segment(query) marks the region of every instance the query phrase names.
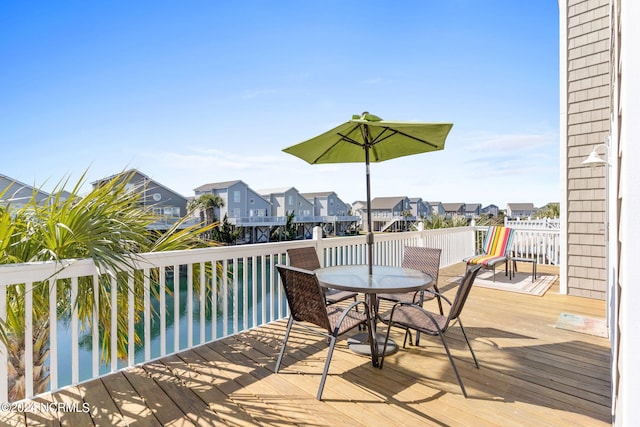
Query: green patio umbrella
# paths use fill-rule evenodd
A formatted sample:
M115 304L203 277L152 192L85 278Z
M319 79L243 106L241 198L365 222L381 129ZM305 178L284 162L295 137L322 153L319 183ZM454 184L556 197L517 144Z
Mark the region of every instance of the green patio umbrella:
M370 173L369 162L378 162L409 155L444 149L445 140L453 125L452 123L431 123L387 121L366 112L361 115L354 115L351 120L315 137L284 149L283 151L298 157L311 164L364 162L366 166L367 218L367 237L369 274L372 270L373 258L373 240L371 214Z

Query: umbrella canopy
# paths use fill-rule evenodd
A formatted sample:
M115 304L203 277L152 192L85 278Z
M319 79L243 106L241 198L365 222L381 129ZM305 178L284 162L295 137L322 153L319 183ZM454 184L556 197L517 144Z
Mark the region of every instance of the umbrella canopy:
M361 115L354 115L351 120L315 137L284 149L283 151L298 157L312 164L366 162L367 214L368 235L367 236L369 269L371 273L372 263L372 248L373 242L371 216L370 176L369 167L370 162L378 162L409 155L444 149L445 140L453 125L452 123L429 123L386 121L374 115L365 112Z

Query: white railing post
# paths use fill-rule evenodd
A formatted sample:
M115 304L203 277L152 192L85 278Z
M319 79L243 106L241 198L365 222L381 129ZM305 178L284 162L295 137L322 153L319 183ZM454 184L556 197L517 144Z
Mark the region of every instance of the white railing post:
M8 402L8 357L6 345L0 339L0 402ZM6 322L7 314L7 286L3 284L0 284L0 321Z

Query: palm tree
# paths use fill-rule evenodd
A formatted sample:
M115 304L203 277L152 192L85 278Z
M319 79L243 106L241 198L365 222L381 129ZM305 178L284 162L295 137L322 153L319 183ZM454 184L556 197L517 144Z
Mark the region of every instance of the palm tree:
M0 264L40 261L60 261L66 259L91 258L101 270L111 272L111 276L122 279L122 271L132 267L137 253L195 248L209 245L198 237L203 231L207 232L218 224L198 225L181 229L179 223L163 234L155 236L146 228L159 218L140 204L140 193L128 191L127 184L133 175L123 174L96 188L83 197L78 194L85 178L86 171L65 200L59 197L69 181L60 182L50 197L39 205L34 197L23 207L13 209L11 205L0 209ZM7 318L0 323L0 339L7 347L9 364L9 396L11 401L25 398L24 362L25 339L32 339L34 351L34 393L45 392L48 382L48 374L44 364L49 352L49 287L45 281L27 288L24 284L7 287ZM78 298L72 302L70 280L56 280L56 309L60 318L68 315L73 308L77 308L81 324L86 328L96 312L100 326L103 344L110 342L110 308L106 303L94 308L93 286L89 277L78 280ZM127 313L127 280L118 280L118 325L126 325ZM110 355L110 345L103 345L103 362L113 357L125 357L127 350L126 328L118 326L118 354ZM25 295L31 293L33 301L33 337L25 337ZM143 287L135 283L134 321L140 320L143 312ZM103 277L98 288L100 302L109 301L111 281ZM141 341L136 335L133 340Z
M536 218L551 218L551 219L560 217L560 207L559 203L550 203L541 209L536 212Z
M224 206L224 200L219 196L208 193L207 194L203 194L190 202L190 209L194 210L198 209L200 214L201 222L207 225L215 223L219 220L216 215L216 210ZM211 232L205 237L211 240L212 238Z

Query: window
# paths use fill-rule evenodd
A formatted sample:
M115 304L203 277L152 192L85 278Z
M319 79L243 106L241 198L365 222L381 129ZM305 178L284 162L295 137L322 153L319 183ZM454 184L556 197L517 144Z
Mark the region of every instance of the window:
M180 217L180 208L178 207L164 207L164 215L170 217Z
M241 199L240 191L239 190L235 190L233 193L233 202L236 203L240 203Z

